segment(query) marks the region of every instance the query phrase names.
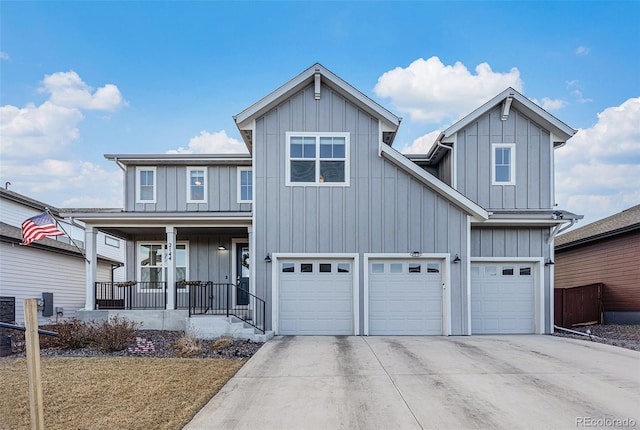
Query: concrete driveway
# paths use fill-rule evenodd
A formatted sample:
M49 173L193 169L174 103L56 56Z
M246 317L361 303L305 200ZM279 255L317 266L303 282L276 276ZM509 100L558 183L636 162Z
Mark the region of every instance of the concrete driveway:
M506 336L439 337L278 337L264 345L250 360L194 418L186 429L436 429L495 429L499 428L572 429L587 427L607 427L640 428L640 353L615 347L577 340L540 335Z

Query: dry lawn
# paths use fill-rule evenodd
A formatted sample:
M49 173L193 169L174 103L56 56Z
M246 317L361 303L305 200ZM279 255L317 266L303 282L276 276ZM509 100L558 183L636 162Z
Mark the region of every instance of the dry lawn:
M181 429L243 365L244 361L210 359L148 358L123 357L93 358L43 358L41 362L45 428L50 429ZM28 429L30 425L26 360L1 358L0 363L0 430Z

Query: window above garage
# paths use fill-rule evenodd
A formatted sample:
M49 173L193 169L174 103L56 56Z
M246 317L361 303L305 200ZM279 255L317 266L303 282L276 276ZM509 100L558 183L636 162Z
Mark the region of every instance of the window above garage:
M299 185L306 186L349 186L349 148L350 142L349 133L329 133L287 132L286 137L286 185L291 186Z

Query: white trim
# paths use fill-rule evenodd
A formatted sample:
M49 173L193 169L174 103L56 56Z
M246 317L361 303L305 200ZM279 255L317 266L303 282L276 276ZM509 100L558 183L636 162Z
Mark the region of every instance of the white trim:
M482 220L487 220L490 214L484 209L469 199L465 196L432 175L428 173L393 148L385 145L381 147L381 154L398 166L411 174L418 179L424 184L470 214Z
M186 188L187 203L208 203L208 170L207 166L190 166L186 168ZM191 179L191 171L203 171L203 178L204 182L203 187L203 200L195 200L192 198Z
M465 264L466 272L466 282L467 304L467 335L471 335L472 330L471 321L471 254L471 216L466 216L466 230L467 234L466 245L466 256L467 256Z
M457 163L458 152L457 147L457 133L455 133L450 140L452 142L451 149L452 163L451 174L452 176L451 181L451 187L457 190L457 172L458 168Z
M450 254L446 253L426 253L422 254L418 257L414 257L409 253L364 253L363 271L364 275L364 335L369 336L369 260L377 260L379 259L409 261L432 260L441 260L442 276L443 280L442 309L442 326L443 330L442 335L445 336L451 335L451 285Z
M350 187L350 132L286 132L286 150L285 173L285 186L302 186L325 187ZM341 137L345 138L344 174L345 178L344 182L320 182L320 161L322 160L320 156L320 137ZM316 163L315 172L315 182L291 182L290 177L291 170L290 167L291 160L290 153L290 139L293 137L314 137L316 140L315 150L316 150L315 158L304 159L298 159L301 161L313 161ZM340 158L338 159L323 159L330 161L341 161L344 159Z
M515 143L492 143L491 146L491 173L492 185L516 185L515 178L516 148ZM497 181L496 176L496 158L495 160L496 149L510 149L509 156L509 174L510 176L509 181Z
M354 335L359 335L360 330L359 321L359 254L355 253L271 253L272 263L271 262L272 277L272 329L277 336L279 333L279 270L279 260L292 259L300 260L309 259L325 259L329 260L346 259L353 260L352 274L353 308L353 321Z
M231 278L228 282L234 285L237 285L237 245L240 243L247 243L249 250L250 257L249 278L249 292L255 295L255 292L252 288L252 268L255 264L255 261L251 259L252 257L252 253L251 244L249 238L232 238L231 241ZM236 303L236 295L237 291L236 288L232 288L233 292L232 296L232 302L233 306L237 306Z
M537 292L535 293L535 301L534 320L535 327L534 332L537 334L545 334L544 305L544 287L545 283L544 274L544 257L470 257L471 263L530 263L535 265L534 273L535 272L534 286L537 282ZM473 334L471 330L469 334Z
M254 182L255 184L253 170L252 166L239 166L236 168L237 174L237 185L236 189L237 195L237 203L253 203L254 187ZM251 199L247 200L242 200L242 186L241 177L242 177L241 173L246 171L251 172L251 181L252 179L251 188Z
M140 166L136 166L135 170L136 172L136 188L135 192L136 198L136 203L143 203L141 204L150 203L156 203L156 200L158 184L157 171L156 167ZM142 172L153 171L153 200L142 200L140 195L141 191L140 177Z

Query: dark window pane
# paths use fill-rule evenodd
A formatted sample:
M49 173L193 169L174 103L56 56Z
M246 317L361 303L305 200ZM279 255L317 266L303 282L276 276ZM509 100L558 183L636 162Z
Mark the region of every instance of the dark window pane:
M300 271L304 273L308 273L313 272L313 264L301 264L301 269Z
M421 271L421 264L417 263L410 263L409 266L409 273L420 273Z
M283 263L282 266L282 272L293 272L295 271L293 263Z
M293 144L292 142L290 150L290 157L295 158L301 158L302 156L302 145L300 144Z
M344 158L345 156L345 145L343 144L338 144L333 146L333 158Z
M306 158L315 158L316 156L315 140L313 140L313 141L309 143L305 142L303 150L303 157Z
M345 161L320 161L320 168L321 182L345 182Z
M319 264L319 272L324 273L330 273L331 271L331 264L323 263L321 264Z
M320 157L323 158L332 158L333 156L333 147L330 145L321 144L320 149Z
M521 267L520 270L520 275L523 276L530 276L531 274L531 267Z
M338 265L338 273L349 273L350 271L350 264L346 263L341 263L339 264Z
M291 161L291 182L315 182L315 161Z
M427 272L430 273L439 273L440 271L440 265L437 263L429 263L427 266Z
M514 269L512 268L503 268L502 271L502 275L505 276L510 276L514 275Z

